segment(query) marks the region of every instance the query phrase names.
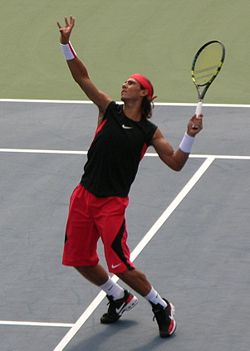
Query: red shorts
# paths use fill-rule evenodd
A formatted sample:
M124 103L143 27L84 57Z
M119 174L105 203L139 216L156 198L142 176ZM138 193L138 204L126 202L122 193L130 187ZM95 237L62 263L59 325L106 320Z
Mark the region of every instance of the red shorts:
M134 265L130 260L130 251L127 245L127 233L125 219L125 213L128 203L128 198L114 197L98 198L87 191L80 183L73 192L70 199L69 212L66 228L65 241L62 264L70 266L95 266L100 261L97 252L97 243L100 236L104 245L104 252L109 271L113 273L121 273L128 269L134 269Z

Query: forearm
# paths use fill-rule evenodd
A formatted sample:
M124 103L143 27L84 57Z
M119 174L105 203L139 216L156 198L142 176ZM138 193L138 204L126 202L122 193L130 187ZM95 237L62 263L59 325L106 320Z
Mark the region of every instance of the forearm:
M161 160L172 169L176 171L180 171L183 167L188 159L189 155L191 151L194 140L194 137L190 136L185 133L181 142L178 149L175 151L172 146L162 134L159 129L157 129L153 138L153 145Z
M82 80L87 79L89 79L89 77L87 69L85 64L78 58L76 53L71 43L69 42L67 43L61 42L61 48L72 76L77 83L80 84Z
M162 161L169 167L173 170L175 171L179 171L183 168L187 161L189 157L189 153L186 153L181 150L182 149L178 149L175 151L173 150L172 154L164 154L159 155Z
M78 84L82 86L82 82L86 79L89 79L89 75L86 67L84 63L77 57L76 57L72 60L67 60L67 64L73 78Z
M170 167L174 170L176 171L180 171L184 166L189 157L190 151L191 153L192 146L194 142L194 137L189 135L185 133L182 139L178 149L172 153L174 154L170 155L172 156L167 158L167 162Z

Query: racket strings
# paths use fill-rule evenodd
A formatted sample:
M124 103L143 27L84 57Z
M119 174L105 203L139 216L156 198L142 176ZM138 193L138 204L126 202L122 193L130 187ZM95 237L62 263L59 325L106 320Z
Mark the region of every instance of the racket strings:
M197 90L199 102L196 111L196 115L200 115L202 108L202 102L209 87L220 71L224 61L225 55L225 49L224 45L220 42L216 40L211 40L213 41L208 42L201 47L196 54L193 61L191 71L192 75L192 79L194 83Z
M219 66L213 66L209 68L197 70L193 71L192 77L194 81L195 81L197 85L204 85L208 83L220 69L221 65ZM206 71L206 75L201 73L205 73Z
M195 69L195 74L198 74L213 70L214 71L218 69L218 65L215 65L213 66L200 69Z
M194 61L192 72L192 78L195 84L200 86L208 84L214 79L220 70L223 62L224 51L222 45L216 42L214 42L202 48L197 54Z

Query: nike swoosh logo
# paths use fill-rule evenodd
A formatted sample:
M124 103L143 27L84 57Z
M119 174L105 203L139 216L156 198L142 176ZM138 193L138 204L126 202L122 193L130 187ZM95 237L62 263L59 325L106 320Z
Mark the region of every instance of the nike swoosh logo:
M116 308L116 313L119 315L122 311L126 304L125 301L121 306L120 308Z
M125 124L122 124L122 128L125 129L133 129L133 127L124 125Z
M112 264L111 268L112 266L112 269L114 269L120 266L122 264L120 263L115 265Z

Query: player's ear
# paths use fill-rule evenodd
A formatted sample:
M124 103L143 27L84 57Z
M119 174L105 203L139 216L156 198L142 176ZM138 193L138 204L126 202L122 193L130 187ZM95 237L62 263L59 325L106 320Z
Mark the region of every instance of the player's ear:
M143 97L148 95L148 90L147 89L143 89L142 87L141 92L141 96L143 96Z

